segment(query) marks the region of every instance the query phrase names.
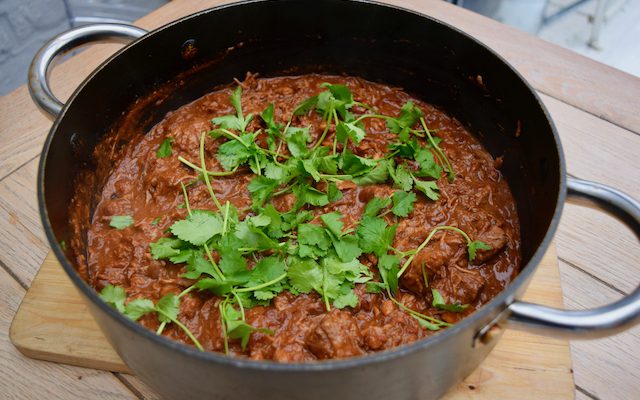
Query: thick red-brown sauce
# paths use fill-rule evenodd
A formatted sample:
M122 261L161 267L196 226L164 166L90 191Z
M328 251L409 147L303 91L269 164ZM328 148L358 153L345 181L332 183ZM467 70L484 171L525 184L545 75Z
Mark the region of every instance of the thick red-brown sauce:
M436 108L411 97L402 90L351 77L309 75L305 76L259 79L251 76L243 82L242 105L245 113L260 114L271 102L276 105L276 121L284 124L297 104L322 90L319 86L322 82L343 83L351 89L356 100L372 106L377 113L395 116L406 101L411 100L424 110L429 127L438 131L442 147L452 164L457 177L451 184L444 175L437 181L441 195L436 203L419 194L413 213L399 223L393 246L401 250L415 249L437 225L453 225L491 246L493 250L481 251L473 262L469 262L465 240L457 233L446 231L438 233L426 248L419 253L401 279L398 298L405 306L446 321L456 322L489 301L516 276L520 263L518 219L514 200L496 162L473 136L457 121ZM89 206L78 200L73 203L72 223L79 270L90 284L100 291L107 283L124 287L130 299L142 297L156 301L167 293L177 294L194 282L180 277L185 267L151 257L148 244L158 240L172 223L186 217L180 182L190 182L197 178L196 172L179 162L178 155L198 164L200 134L212 128L210 121L213 117L235 113L229 102L230 87L209 94L170 113L148 133L135 138L116 152L114 140L98 147L96 158L108 159L111 170L101 172L107 179L97 198L92 218L87 224ZM242 350L237 340L230 343L230 353L252 358L291 362L348 357L386 349L418 340L434 333L419 326L418 321L400 309L382 294L367 293L363 284L355 287L359 298L358 307L327 312L320 297L314 293L295 296L285 291L272 300L270 306L258 306L246 311L247 322L254 326L272 330L275 334L253 333L246 349ZM206 292L192 292L182 299L179 320L191 330L206 350L225 351L218 307L220 298ZM390 183L359 187L348 181L339 186L343 193L341 200L313 210L317 215L338 209L344 216L345 228L353 228L368 201L377 196L390 196L395 190ZM253 174L246 168L232 176L215 179L211 184L221 202L230 201L240 212L241 219L250 211L251 201L247 186ZM397 139L382 120L365 119L367 136L353 152L362 156L378 158L387 154L387 144ZM192 209L216 209L203 182L187 188ZM471 306L462 313L443 312L432 307L431 287L438 289L448 303L460 302ZM294 126L310 126L313 143L324 128L319 114L312 112L293 120ZM208 170L223 170L216 158L217 147L227 139L207 139L204 146ZM131 215L135 222L128 229L116 230L108 225L113 215ZM287 193L271 200L280 211L288 211L293 205L293 195ZM155 153L167 136L173 138L173 155L159 159ZM191 344L183 331L169 323L163 335ZM139 321L151 330L160 324L155 315L147 315ZM375 257L364 255L360 261L375 270ZM425 288L421 265L425 267L430 288ZM256 117L248 130L258 129L260 122ZM354 114L365 113L365 108L353 107ZM332 144L333 133L331 129L325 143ZM395 223L394 216L387 214L387 223ZM159 216L159 223L151 224Z

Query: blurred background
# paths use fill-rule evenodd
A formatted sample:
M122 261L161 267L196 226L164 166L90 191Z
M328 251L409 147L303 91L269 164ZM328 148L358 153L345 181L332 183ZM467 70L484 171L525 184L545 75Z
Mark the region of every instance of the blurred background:
M640 76L640 1L636 0L448 0L448 2L497 20L634 75ZM165 0L0 0L0 97L25 83L27 69L32 57L40 46L54 35L75 26L96 22L132 22L167 2Z

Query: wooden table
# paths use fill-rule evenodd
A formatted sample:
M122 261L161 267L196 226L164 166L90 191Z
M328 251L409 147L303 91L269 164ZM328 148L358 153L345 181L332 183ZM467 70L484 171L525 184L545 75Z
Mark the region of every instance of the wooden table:
M473 35L494 49L514 65L539 92L559 130L567 160L568 173L576 177L608 183L640 199L640 79L588 59L486 18L437 0L394 0L389 2L411 8L447 22ZM9 325L22 298L49 249L38 216L35 188L37 165L42 143L52 123L32 104L25 86L0 99L0 267L0 384L2 395L11 398L85 398L89 396L107 399L156 398L153 392L135 377L27 359L12 346L8 338ZM610 302L632 291L640 281L640 247L632 233L611 217L574 205L567 205L556 237L565 303L568 308L586 308ZM586 342L572 342L572 348L577 398L627 399L640 397L640 326L610 338ZM99 45L72 58L57 68L52 75L54 90L64 100L87 74L118 47L113 45ZM218 0L176 0L136 22L140 26L151 30L167 21L223 2Z

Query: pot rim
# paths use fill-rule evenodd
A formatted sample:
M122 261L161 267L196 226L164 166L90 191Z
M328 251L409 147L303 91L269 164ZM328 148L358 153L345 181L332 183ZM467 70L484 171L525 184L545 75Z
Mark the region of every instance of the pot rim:
M548 248L557 229L566 196L566 172L565 161L559 136L555 124L537 93L524 77L506 60L488 46L469 34L445 22L425 14L399 6L372 0L349 0L377 7L384 7L415 15L446 27L474 42L488 51L511 70L533 96L544 115L551 129L558 154L560 183L554 213L543 239L529 261L520 271L515 279L495 297L481 308L451 327L430 337L382 351L344 359L298 363L285 363L268 360L254 360L208 351L200 351L196 348L157 334L123 315L100 299L96 290L85 282L70 263L56 238L49 220L46 207L44 183L45 179L45 168L51 143L66 113L85 86L104 68L113 60L119 57L143 41L150 40L159 32L169 29L187 20L223 9L273 1L274 0L251 0L220 5L188 15L157 28L119 50L100 65L75 89L61 112L56 118L45 140L38 168L37 186L38 206L46 237L63 269L79 291L105 314L127 328L132 333L143 336L159 345L205 362L212 362L234 367L256 370L299 372L337 370L361 367L403 357L444 341L449 337L479 325L481 320L489 320L491 315L497 314L494 310L500 308L499 312L515 299L514 292L531 277Z

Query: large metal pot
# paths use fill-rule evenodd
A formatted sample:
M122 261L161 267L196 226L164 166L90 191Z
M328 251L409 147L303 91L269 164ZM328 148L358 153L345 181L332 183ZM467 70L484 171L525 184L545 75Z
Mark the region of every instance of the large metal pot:
M46 141L39 167L38 194L43 224L51 246L109 340L133 372L167 398L353 399L393 399L438 397L473 371L491 350L500 336L493 327L517 325L547 333L578 338L603 336L618 332L636 323L640 317L640 290L612 305L589 311L563 311L518 301L554 235L566 195L590 198L613 210L640 234L640 205L632 199L611 188L566 177L562 151L556 130L536 93L506 61L473 38L448 25L424 15L379 3L331 0L299 1L253 1L203 11L148 33L127 25L96 25L77 28L54 39L37 54L30 72L30 90L35 101L56 118ZM401 87L428 102L438 105L468 125L493 155L505 157L502 169L516 199L521 223L523 267L517 279L487 305L453 327L430 338L387 351L350 359L300 364L261 362L200 351L157 335L120 315L100 300L93 289L81 279L58 243L69 235L68 211L75 177L81 169L91 168L91 151L111 125L136 100L187 70L193 71L160 102L144 110L144 128L157 123L164 114L249 71L269 75L319 71L351 74ZM136 39L93 72L63 106L52 94L45 77L50 63L57 54L84 42L112 37ZM206 67L194 67L212 59Z

